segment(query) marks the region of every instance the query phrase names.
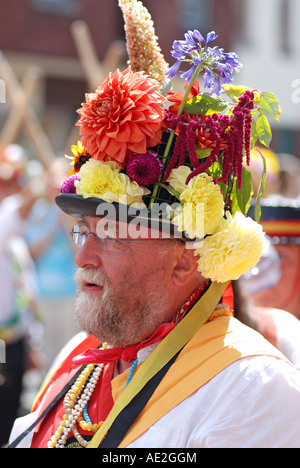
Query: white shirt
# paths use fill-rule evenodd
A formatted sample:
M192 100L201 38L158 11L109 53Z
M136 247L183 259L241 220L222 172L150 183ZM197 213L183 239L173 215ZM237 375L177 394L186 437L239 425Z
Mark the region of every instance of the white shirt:
M259 356L259 357L244 358L230 365L192 395L164 416L148 430L131 444L128 448L256 448L300 448L300 372L287 363L272 357ZM35 420L37 414L33 413L16 421L10 440L11 442ZM23 448L30 447L32 434L28 435L18 447Z
M128 446L131 448L267 448L300 448L300 372L285 362L271 357L252 357L242 359L229 366L196 392L164 416L145 433Z

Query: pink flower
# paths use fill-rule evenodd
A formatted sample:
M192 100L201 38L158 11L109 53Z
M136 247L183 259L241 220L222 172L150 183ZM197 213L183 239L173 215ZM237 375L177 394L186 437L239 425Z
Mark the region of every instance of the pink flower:
M76 188L74 183L76 180L80 180L79 176L76 174L69 176L64 182L62 185L61 189L61 193L71 193L76 194Z
M94 159L103 160L113 160L123 167L133 152L142 154L147 152L147 148L160 143L162 134L162 123L165 116L162 106L166 99L157 91L158 83L141 72L133 73L129 67L123 72L117 71L109 75L102 85L98 87L95 93L86 94L86 101L78 111L81 117L76 125L80 126L80 133L82 142Z
M133 154L129 160L126 167L126 171L129 178L133 181L137 182L138 185L142 186L146 186L150 185L155 182L158 178L161 172L162 164L160 160L156 156L158 154L151 150L150 149L147 153L143 154Z

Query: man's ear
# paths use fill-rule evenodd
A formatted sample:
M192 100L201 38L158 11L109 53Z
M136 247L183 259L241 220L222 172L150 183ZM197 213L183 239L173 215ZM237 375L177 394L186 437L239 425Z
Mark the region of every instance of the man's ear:
M191 280L192 280L197 272L197 257L194 256L194 249L188 249L184 248L181 252L181 255L179 255L173 269L172 278L173 284L177 287L181 287L186 284ZM200 273L197 274L201 277Z

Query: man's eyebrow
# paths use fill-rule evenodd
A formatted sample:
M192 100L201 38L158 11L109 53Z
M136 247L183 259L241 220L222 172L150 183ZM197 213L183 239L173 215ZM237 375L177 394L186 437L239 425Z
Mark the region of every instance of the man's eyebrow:
M86 216L83 216L79 218L78 221L88 226L89 226L89 223Z

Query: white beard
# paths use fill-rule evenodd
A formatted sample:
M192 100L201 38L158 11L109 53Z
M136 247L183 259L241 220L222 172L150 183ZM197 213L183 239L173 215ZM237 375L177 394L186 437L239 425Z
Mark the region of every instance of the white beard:
M141 286L147 277L139 279L139 284L136 284L136 280L130 279L117 286L111 285L100 271L92 269L78 269L75 275L77 286L76 315L77 320L80 327L89 334L93 335L103 342L107 342L116 346L124 346L136 343L149 337L158 327L163 322L161 318L163 307L167 304L170 297L166 293L162 279L158 277L145 297L143 289ZM103 286L102 295L87 293L82 290L82 286L86 282ZM146 332L153 329L151 334Z

